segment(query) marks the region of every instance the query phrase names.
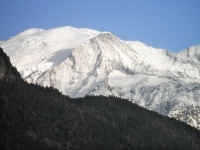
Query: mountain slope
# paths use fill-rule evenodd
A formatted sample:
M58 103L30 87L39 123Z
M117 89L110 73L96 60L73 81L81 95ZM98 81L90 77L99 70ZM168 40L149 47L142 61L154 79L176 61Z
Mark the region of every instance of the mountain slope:
M51 86L57 89L64 94L74 98L79 97L83 97L87 95L111 95L121 97L129 100L141 106L157 112L161 114L179 119L199 129L200 129L200 114L199 110L200 104L200 80L199 46L195 46L176 54L167 51L162 49L157 49L136 41L124 41L108 32L100 32L88 29L77 29L70 27L64 27L45 31L36 29L26 31L7 41L0 43L0 46L4 47L10 57L12 62L20 72L22 76L26 81L39 84L43 86ZM27 44L36 39L37 42L31 45ZM17 57L22 54L21 58ZM46 43L46 45L40 43Z
M89 96L81 98L72 99L63 95L53 88L46 88L32 84L28 84L22 80L14 80L7 82L4 77L0 82L0 149L5 150L15 150L28 149L32 150L39 149L61 149L65 150L70 149L140 149L191 149L195 150L200 148L200 131L174 119L162 116L154 112L149 111L134 104L126 100L114 97L100 97ZM9 63L7 66L14 69ZM1 54L0 59L2 59Z
M51 30L34 29L30 29L21 33L18 35L9 39L10 40L2 42L0 45L3 49L6 49L6 53L10 56L14 56L11 59L12 62L17 68L25 79L34 76L33 81L31 82L35 82L35 78L42 75L44 72L53 67L58 65L68 57L72 50L82 43L95 36L100 33L97 31L81 28L83 29L78 29L71 27L61 27L63 28L49 29Z

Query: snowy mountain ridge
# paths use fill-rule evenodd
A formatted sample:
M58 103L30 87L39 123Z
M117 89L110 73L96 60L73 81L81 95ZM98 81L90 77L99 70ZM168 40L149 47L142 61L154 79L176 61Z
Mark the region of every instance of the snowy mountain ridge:
M199 129L200 127L200 46L194 46L187 49L176 54L162 49L157 49L146 45L138 41L124 41L109 32L100 32L89 29L80 29L69 27L56 28L48 30L36 29L29 29L6 41L2 41L0 45L10 57L11 61L17 68L23 78L30 82L39 84L43 86L52 86L56 88L64 94L73 97L82 97L86 95L111 95L123 97L148 109L153 110L162 114L179 119Z

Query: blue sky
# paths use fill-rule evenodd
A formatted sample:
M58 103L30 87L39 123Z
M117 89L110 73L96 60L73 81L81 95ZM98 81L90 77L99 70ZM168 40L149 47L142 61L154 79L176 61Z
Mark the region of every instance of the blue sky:
M163 48L175 52L185 49L190 46L200 44L200 0L0 0L0 42L25 30L31 28L38 28L47 29L65 26L71 26L79 28L85 27L101 31L107 31L111 32L124 40L136 40L157 48Z

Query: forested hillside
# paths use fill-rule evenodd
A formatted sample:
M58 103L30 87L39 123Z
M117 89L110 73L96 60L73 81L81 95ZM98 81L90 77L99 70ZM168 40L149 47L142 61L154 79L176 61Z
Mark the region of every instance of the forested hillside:
M21 80L8 80L3 77L0 81L0 150L19 150L52 149L101 149L99 150L106 149L155 149L200 149L200 131L174 119L162 116L154 112L149 111L134 104L126 100L114 97L106 97L100 96L96 97L92 96L87 96L83 98L72 99L63 95L53 88L45 88L37 85L29 84Z

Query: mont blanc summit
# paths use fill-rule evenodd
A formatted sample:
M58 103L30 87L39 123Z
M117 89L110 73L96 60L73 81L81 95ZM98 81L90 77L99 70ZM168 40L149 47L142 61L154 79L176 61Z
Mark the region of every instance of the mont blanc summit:
M56 88L64 94L73 97L83 97L87 95L113 95L128 99L133 102L141 106L167 116L174 117L195 127L200 129L200 46L194 46L182 51L178 53L172 53L163 49L157 49L137 41L123 41L118 37L109 32L101 32L84 28L75 28L69 27L57 28L48 30L38 29L29 29L5 41L1 41L0 45L10 58L13 65L16 66L22 77L30 83L36 83L45 86L51 86Z

